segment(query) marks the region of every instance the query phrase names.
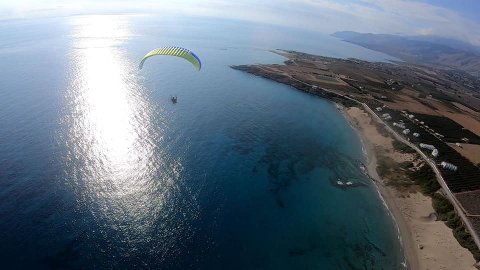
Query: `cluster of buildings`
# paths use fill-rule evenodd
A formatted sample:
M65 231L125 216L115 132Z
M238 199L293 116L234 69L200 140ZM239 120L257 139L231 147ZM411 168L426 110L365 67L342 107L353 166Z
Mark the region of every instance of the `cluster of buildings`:
M401 111L402 115L411 120L411 121L420 125L427 131L436 137L441 140L444 136L435 131L428 126L422 121L416 118L414 114L409 114L405 111ZM430 155L434 158L438 158L440 153L438 149L434 145L421 143L419 145L420 148L430 151ZM407 135L411 133L411 130L407 128L403 120L400 120L392 123L393 127L400 129L403 134ZM445 161L441 161L440 166L444 169L449 170L455 173L459 168L455 165ZM392 116L388 113L384 113L380 115L382 119L387 121L392 119ZM383 107L376 107L375 110L379 113L383 111L386 106L384 104ZM420 137L420 133L414 131L412 134L413 137L418 138ZM456 143L457 146L461 147L460 143Z

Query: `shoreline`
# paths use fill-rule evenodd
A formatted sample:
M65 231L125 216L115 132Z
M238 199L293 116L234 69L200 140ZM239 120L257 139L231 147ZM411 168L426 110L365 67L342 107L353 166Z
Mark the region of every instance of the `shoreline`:
M405 261L405 269L415 270L416 269L420 269L419 262L419 257L416 251L413 239L411 237L411 232L401 211L395 201L391 193L386 186L384 186L376 170L377 164L377 159L373 149L372 143L360 130L358 125L352 117L346 112L347 108L340 104L336 103L335 104L338 110L344 117L360 139L363 151L366 159L365 168L368 175L375 187L384 205L392 219L396 227L397 235L402 247L402 251Z
M407 269L476 269L477 263L468 249L462 247L452 231L443 221L439 220L432 204L432 198L420 192L417 184L405 182L408 186L402 186L402 177L406 172L405 163L416 166L429 162L414 155L398 150L394 143L398 139L390 133L386 135L378 130L376 125L377 121L371 114L356 106L363 103L351 95L341 91L327 89L310 82L295 77L296 72L280 69L275 66L249 65L239 65L231 68L286 85L315 96L329 100L334 104L360 138L366 159L365 170L368 176L374 183L381 200L397 227L398 237L402 247ZM377 171L377 161L384 173L391 173L382 178ZM385 172L385 166L390 169Z
M475 269L475 261L471 253L460 245L454 237L452 232L442 221L430 220L426 220L426 216L431 216L434 211L432 207L432 203L431 198L418 192L403 194L395 189L395 187L386 185L384 181L379 175L377 171L377 156L374 150L375 145L384 147L363 129L373 128L358 121L351 111L352 107L346 107L341 104L333 102L337 108L360 139L366 160L365 168L368 175L374 184L383 203L394 222L398 233L398 237L401 244L406 265L406 269ZM368 119L373 122L371 116L362 110L358 109L362 113L366 114ZM395 149L393 152L399 153Z

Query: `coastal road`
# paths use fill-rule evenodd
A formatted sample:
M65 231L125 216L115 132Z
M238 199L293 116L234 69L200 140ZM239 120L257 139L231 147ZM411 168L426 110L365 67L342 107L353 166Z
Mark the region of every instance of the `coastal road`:
M424 153L415 145L408 141L394 130L388 125L365 103L361 103L366 110L377 120L375 121L382 123L386 127L389 132L395 136L395 138L413 149L422 156L424 160L428 163L434 172L436 176L437 180L445 192L445 194L450 201L454 206L456 211L462 219L465 225L469 231L473 238L478 248L480 248L480 239L474 229L472 225L468 219L462 207L453 194L446 183L442 175L434 161L431 159Z

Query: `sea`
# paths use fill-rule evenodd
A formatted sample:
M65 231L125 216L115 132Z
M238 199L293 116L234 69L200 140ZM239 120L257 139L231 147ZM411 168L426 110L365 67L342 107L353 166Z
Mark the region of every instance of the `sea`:
M0 21L0 269L404 269L404 256L396 225L373 184L360 168L366 159L359 137L331 102L299 91L291 87L231 69L230 65L249 64L281 64L285 59L270 50L287 49L335 57L354 57L371 61L389 61L392 57L350 44L325 34L266 24L207 17L133 14L102 14ZM138 67L139 61L149 50L163 46L180 46L194 51L202 61L202 69L197 71L185 60L173 57L156 57L148 59L141 71ZM353 183L348 187L338 185L337 181ZM179 102L172 104L171 96L177 96Z

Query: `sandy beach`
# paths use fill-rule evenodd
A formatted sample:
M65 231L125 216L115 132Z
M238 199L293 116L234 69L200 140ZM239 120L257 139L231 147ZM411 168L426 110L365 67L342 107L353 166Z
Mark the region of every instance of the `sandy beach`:
M386 184L389 179L381 179L377 171L377 158L374 150L379 149L389 157L399 164L405 161L414 161L415 156L411 154L405 154L395 150L392 143L393 139L380 134L373 123L370 115L357 107L340 108L349 122L358 132L361 138L368 156L367 170L370 176L377 186L379 191L395 220L401 236L408 267L410 269L474 269L475 260L470 252L461 246L454 237L451 229L446 226L442 221L437 221L431 198L415 190L402 190Z

